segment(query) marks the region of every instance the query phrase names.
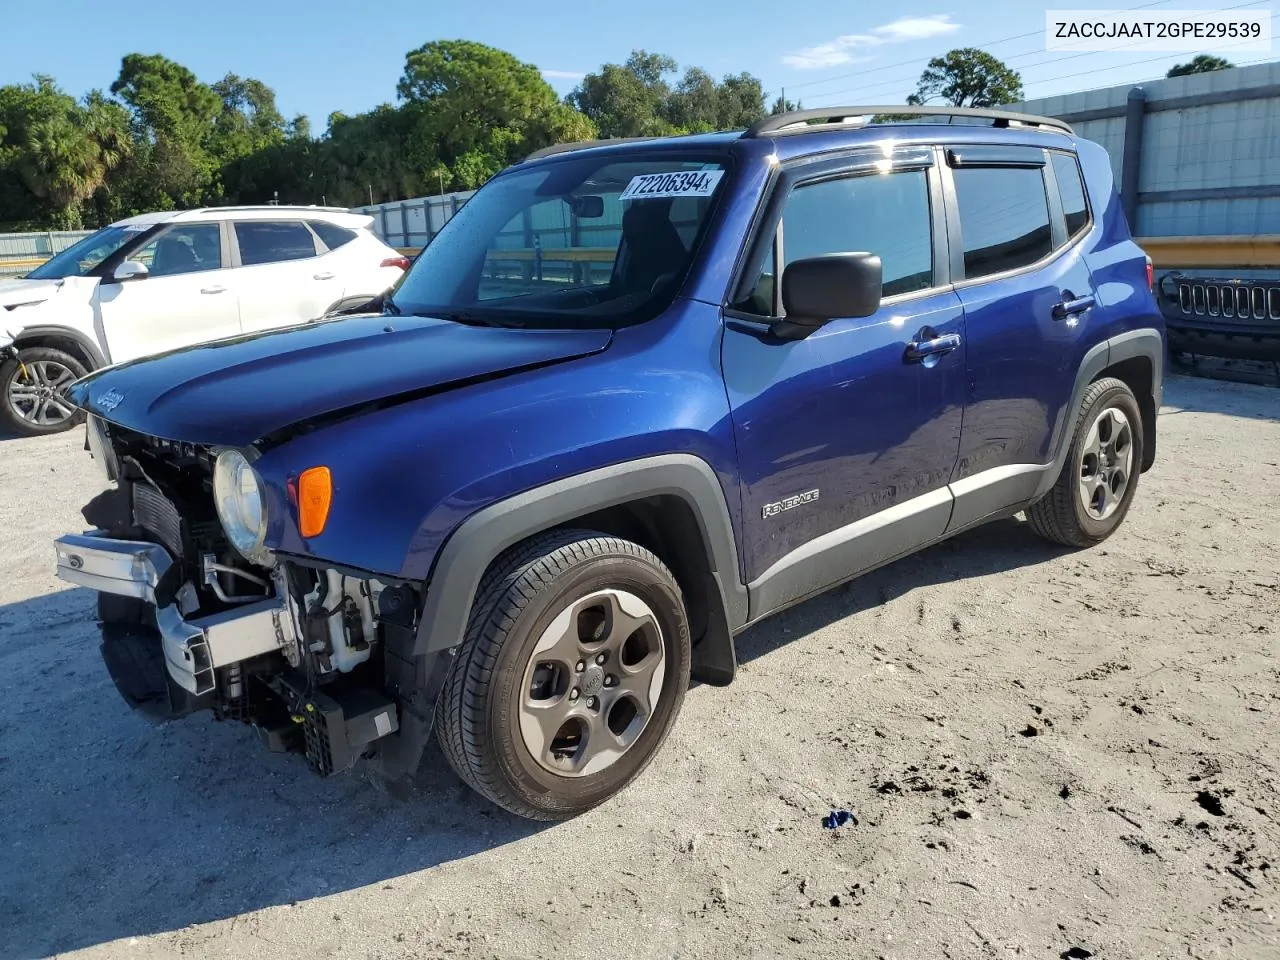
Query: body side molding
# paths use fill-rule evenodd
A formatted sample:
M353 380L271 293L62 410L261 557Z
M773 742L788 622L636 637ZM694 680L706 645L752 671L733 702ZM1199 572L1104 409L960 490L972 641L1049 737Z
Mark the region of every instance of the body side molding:
M942 536L952 513L953 496L948 487L942 487L829 532L804 544L782 557L749 585L751 620L755 621L915 549Z

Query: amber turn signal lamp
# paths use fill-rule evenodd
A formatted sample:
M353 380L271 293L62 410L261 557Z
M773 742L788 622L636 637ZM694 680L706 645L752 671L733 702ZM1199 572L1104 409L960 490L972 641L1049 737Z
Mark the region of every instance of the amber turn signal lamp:
M320 535L325 528L332 498L332 482L330 470L325 465L307 469L299 476L297 488L297 505L299 521L299 531L302 537L309 538Z

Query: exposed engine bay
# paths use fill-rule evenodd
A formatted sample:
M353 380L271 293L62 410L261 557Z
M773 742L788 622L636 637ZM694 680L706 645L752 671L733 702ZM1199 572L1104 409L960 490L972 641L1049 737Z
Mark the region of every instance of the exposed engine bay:
M208 709L220 720L238 720L255 726L271 750L303 752L312 768L323 776L338 772L396 739L406 709L414 722L414 744L424 740L431 712L409 703L422 689L421 665L397 653L411 649L422 600L416 587L271 557L266 565L251 562L229 542L215 505L213 452L199 447L155 439L112 427L109 440L100 424L90 421L90 447L116 484L84 507L91 533L59 540L59 575L98 590L104 659L119 691L131 704L153 716L172 717ZM417 762L411 746L401 766Z

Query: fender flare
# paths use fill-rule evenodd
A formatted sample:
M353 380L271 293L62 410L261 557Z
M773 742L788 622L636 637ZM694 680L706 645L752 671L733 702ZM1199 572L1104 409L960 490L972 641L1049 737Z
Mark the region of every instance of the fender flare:
M1095 345L1086 352L1077 371L1069 405L1063 408L1054 429L1054 439L1051 448L1057 451L1052 463L1043 473L1034 495L1036 500L1046 495L1056 482L1069 455L1075 424L1075 417L1083 397L1089 386L1107 368L1129 359L1144 358L1150 362L1152 370L1152 400L1157 414L1161 405L1163 393L1163 365L1165 354L1165 338L1157 328L1140 328L1115 336Z
M619 463L548 483L487 506L461 523L448 538L436 558L426 592L426 599L413 650L416 657L455 647L462 642L479 583L493 560L508 548L533 535L587 514L648 497L672 494L684 500L698 522L709 570L718 590L732 632L747 622L747 590L740 580L736 541L725 495L716 474L705 460L689 454L670 454Z
M90 360L92 365L91 370L99 369L107 365L106 359L98 345L80 331L71 328L47 325L23 326L14 336L14 346L19 349L23 349L24 341L45 337L64 339L76 343Z

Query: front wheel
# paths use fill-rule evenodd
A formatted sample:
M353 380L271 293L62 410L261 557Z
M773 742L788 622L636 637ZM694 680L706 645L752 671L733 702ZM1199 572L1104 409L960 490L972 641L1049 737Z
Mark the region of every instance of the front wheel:
M639 775L658 751L674 723L690 678L690 635L682 594L673 576L657 556L637 544L589 531L567 531L543 535L514 548L494 563L482 581L463 643L437 702L437 738L452 767L469 786L507 810L530 819L555 820L573 817L609 799Z
M9 356L0 363L0 426L25 437L63 432L80 422L82 415L66 397L66 389L88 372L80 361L65 352L45 347L19 348L16 356Z

